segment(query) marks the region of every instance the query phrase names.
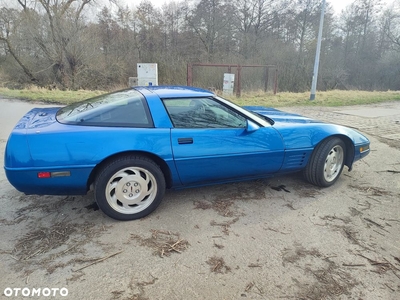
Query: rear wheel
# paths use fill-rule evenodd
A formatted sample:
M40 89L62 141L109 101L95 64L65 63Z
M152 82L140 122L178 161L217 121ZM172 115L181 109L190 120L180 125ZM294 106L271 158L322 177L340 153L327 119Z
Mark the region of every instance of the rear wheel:
M113 160L102 169L96 179L94 187L94 194L97 204L104 213L112 218L119 220L132 220L141 218L149 214L156 209L162 200L165 190L165 180L162 172L159 166L151 160L147 158L139 156L125 156Z
M344 142L340 138L334 137L323 141L316 148L312 154L309 162L304 172L306 180L315 185L323 187L327 187L333 185L339 178L344 166L346 151Z

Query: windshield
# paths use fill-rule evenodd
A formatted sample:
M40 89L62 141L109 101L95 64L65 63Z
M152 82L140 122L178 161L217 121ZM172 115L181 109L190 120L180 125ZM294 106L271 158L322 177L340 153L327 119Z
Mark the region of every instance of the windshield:
M274 124L274 121L271 119L265 116L263 116L261 115L248 110L240 106L236 105L236 104L221 97L217 96L215 97L222 102L226 103L240 112L245 115L251 118L259 124L261 124L263 126L269 126Z
M129 89L103 95L76 103L67 106L59 110L56 117L58 122L63 123L72 124L99 126L124 126L147 127L151 127L152 124L147 104L142 94L133 89Z

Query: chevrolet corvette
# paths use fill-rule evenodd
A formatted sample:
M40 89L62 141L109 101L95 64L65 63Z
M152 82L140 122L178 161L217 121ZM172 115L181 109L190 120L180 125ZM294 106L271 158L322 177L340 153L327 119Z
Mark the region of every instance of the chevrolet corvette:
M306 181L323 188L333 185L339 178L345 165L350 171L354 163L367 155L370 150L370 142L364 135L350 128L322 122L294 114L287 113L271 108L257 106L241 107L206 90L191 87L175 86L151 86L132 88L107 94L62 107L35 108L28 112L16 125L9 137L5 151L4 166L8 180L19 191L26 194L51 195L83 195L92 189L96 203L107 216L119 220L131 220L141 218L155 210L162 200L166 189L181 188L254 179L301 171Z

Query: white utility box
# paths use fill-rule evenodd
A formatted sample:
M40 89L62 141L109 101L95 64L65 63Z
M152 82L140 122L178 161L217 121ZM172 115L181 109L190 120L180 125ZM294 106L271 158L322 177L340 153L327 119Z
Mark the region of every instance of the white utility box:
M154 85L157 86L158 84L158 68L156 63L138 63L137 65L138 85L141 86L150 86Z
M223 90L223 94L226 95L232 95L233 93L234 88L235 74L225 73L224 72Z

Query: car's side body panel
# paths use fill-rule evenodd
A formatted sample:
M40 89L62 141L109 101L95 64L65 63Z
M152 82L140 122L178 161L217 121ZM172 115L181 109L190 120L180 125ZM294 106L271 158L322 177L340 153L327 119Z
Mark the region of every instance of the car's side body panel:
M175 163L182 182L184 185L192 185L195 183L217 182L223 180L231 180L235 178L249 178L266 176L278 172L282 165L284 155L283 142L279 134L273 127L264 127L252 132L247 132L245 128L192 129L173 129L171 134L172 146L174 154Z

